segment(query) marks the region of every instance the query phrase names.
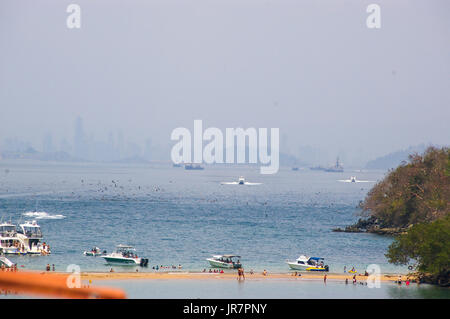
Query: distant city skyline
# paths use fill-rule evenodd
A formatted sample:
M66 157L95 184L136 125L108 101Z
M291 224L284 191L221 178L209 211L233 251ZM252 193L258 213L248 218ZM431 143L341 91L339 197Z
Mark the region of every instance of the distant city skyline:
M361 166L374 158L421 144L449 145L449 139L450 97L450 21L447 16L450 2L443 0L428 2L418 0L376 1L381 9L381 28L369 29L366 24L368 3L354 0L343 3L330 0L320 2L284 0L273 2L225 0L209 1L156 0L138 1L80 0L82 23L80 29L67 29L67 5L53 0L0 2L0 147L29 145L40 151L58 150L98 160L139 156L152 159L170 159L170 134L175 127L191 127L194 119L201 119L207 127L227 128L276 127L280 129L280 152L315 164L330 165L339 156L345 166ZM82 134L75 134L74 122L78 116L83 119Z
M166 147L152 144L152 138L147 138L142 145L129 140L120 130L110 131L105 140L97 140L89 132L89 128L84 128L84 120L80 117L74 119L72 136L62 137L59 141L54 139L51 132L46 132L43 136L40 145L35 145L27 140L14 137L4 138L0 143L0 155L4 152L12 152L25 153L31 150L44 153L43 158L48 160L59 159L59 157L50 156L54 153L66 153L72 157L63 160L82 160L102 162L135 161L170 161L170 152L171 144ZM361 158L353 158L343 151L336 154L331 151L309 146L299 146L297 154L282 151L282 166L306 166L317 165L326 166L334 164L337 158L345 164L350 163L350 167L363 168L367 163L396 152L401 154L405 151L422 151L428 146L434 145L431 143L414 145L365 160ZM285 134L281 140L281 146L284 147L288 138ZM286 156L292 156L288 160Z

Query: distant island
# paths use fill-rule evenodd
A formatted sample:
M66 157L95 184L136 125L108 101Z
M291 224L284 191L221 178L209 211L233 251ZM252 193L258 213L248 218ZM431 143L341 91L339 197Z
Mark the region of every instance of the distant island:
M403 162L406 162L408 159L410 154L415 153L423 153L427 148L426 144L422 144L415 146L411 146L405 150L401 150L394 152L388 154L377 158L368 162L365 167L367 169L379 169L386 170L394 168L398 166Z

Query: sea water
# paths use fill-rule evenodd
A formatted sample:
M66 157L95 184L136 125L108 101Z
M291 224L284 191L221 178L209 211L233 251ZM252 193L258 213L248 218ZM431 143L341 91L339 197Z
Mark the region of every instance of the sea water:
M327 280L326 284L320 280L310 280L301 278L295 279L273 279L265 278L258 280L253 279L242 281L221 279L201 280L130 280L94 281L93 284L100 286L111 286L123 289L126 293L128 298L149 298L192 299L196 298L209 299L225 299L229 298L236 299L288 299L311 298L318 299L322 298L345 299L393 299L438 298L449 299L450 295L448 288L444 288L423 284L400 285L383 281L378 288L370 288L366 285L347 283L342 280Z
M49 256L8 256L19 265L19 269L44 269L47 264L54 264L57 271L65 271L69 264L79 265L82 271L110 271L102 257L85 257L82 252L96 246L111 252L117 244L134 245L139 256L150 258L149 267L138 271L153 271L152 266L182 265L183 271L199 271L210 268L205 259L214 254L239 254L246 270L277 272L289 272L286 260L294 260L301 254L324 257L332 272L342 273L345 265L347 269L355 267L358 272L363 272L369 264L379 264L382 273L406 273L408 268L390 265L384 255L391 241L391 237L372 234L331 232L334 227L344 227L357 221L360 210L356 207L375 183L343 183L338 181L356 175L358 180L379 181L386 173L381 171L347 171L343 173L330 173L306 169L297 171L283 168L275 175L260 175L257 167L242 167L208 166L202 171L191 171L173 167L169 164L108 164L86 163L53 163L30 161L0 161L0 218L16 223L34 219L41 225L45 243L49 244L53 253ZM220 183L236 181L241 174L250 182L261 183L261 185L224 185ZM136 271L133 267L114 267L116 271Z

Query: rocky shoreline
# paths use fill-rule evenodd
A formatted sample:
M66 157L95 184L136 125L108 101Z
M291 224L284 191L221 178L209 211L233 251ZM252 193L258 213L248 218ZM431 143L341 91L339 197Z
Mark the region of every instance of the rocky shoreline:
M369 217L368 219L364 219L360 218L357 223L347 226L344 228L335 228L331 230L334 232L361 233L373 233L381 235L397 235L406 233L409 227L413 226L412 225L406 228L398 227L386 227L380 224L379 220L374 217Z

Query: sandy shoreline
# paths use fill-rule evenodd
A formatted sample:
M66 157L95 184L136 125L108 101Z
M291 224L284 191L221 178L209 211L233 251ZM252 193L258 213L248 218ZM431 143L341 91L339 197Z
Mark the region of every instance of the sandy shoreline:
M231 273L213 273L191 272L160 272L156 273L144 272L139 273L131 272L114 272L110 273L96 272L85 272L81 274L81 280L127 280L134 279L157 280L237 280L237 274ZM260 273L255 273L252 275L246 272L245 276L246 280L258 279L259 280L273 279L294 280L308 279L323 280L324 278L324 273L302 273L301 276L294 276L290 273L269 273L266 277ZM340 280L345 281L346 278L351 282L354 274L349 274L327 273L327 280ZM382 274L380 277L380 281L393 281L397 280L399 275L395 274ZM361 275L356 275L357 281L365 281L368 277ZM402 275L402 280L406 280L408 276L406 275Z

